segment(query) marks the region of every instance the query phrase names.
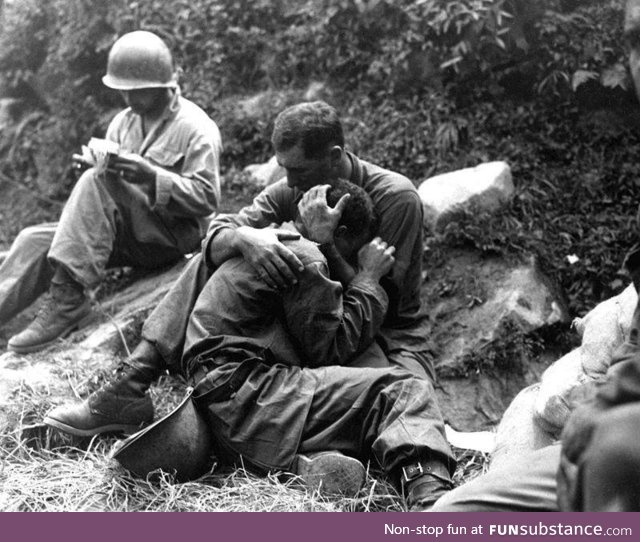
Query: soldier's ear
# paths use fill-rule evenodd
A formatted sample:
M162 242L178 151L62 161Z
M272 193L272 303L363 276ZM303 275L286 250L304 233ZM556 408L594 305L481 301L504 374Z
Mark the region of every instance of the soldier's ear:
M342 159L343 150L341 146L335 145L330 149L329 154L330 158L332 167L337 167L340 163Z

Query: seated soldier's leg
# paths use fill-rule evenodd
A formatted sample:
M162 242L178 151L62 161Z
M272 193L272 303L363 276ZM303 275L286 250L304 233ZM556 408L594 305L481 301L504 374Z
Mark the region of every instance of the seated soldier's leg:
M48 289L50 281L53 275L53 270L46 259L57 225L56 223L47 223L35 226L27 227L18 234L0 268L0 324L4 324L35 301L38 297Z
M147 392L148 388L167 367L176 371L180 359L186 326L190 312L200 291L206 282L209 271L198 253L190 260L182 273L169 292L147 319L142 329L142 339L129 358L117 367L115 377L99 390L93 393L82 403L58 407L47 415L45 422L67 432L80 435L89 435L118 430L129 431L140 425L151 421L153 417L153 408ZM159 265L163 263L162 258L175 259L176 252L162 247L163 241L150 244L140 241L134 246L123 246L121 242L117 248L118 261L145 260ZM190 242L187 234L182 241L190 243L178 249L195 248L200 241L194 231L189 235L193 238ZM133 261L141 266L145 261ZM162 229L156 231L156 236L161 235ZM162 248L158 251L154 248L158 244ZM150 233L145 236L148 242Z
M166 364L173 370L178 370L183 350L187 326L191 313L201 292L206 284L211 272L207 266L202 254L198 253L192 257L179 277L168 292L144 322L141 335L143 340L153 345Z
M76 328L90 312L90 307L83 288L96 286L100 279L100 272L106 265L115 236L115 205L91 168L83 174L76 184L62 212L48 255L49 261L55 270L51 282L48 296L41 310L31 325L19 334L11 338L8 345L9 349L22 353L40 350Z
M129 357L119 364L112 379L82 402L57 406L45 416L44 423L68 433L80 436L89 436L110 432L134 432L153 420L154 412L152 401L147 391L150 386L164 370L164 366L152 344L142 341Z
M83 436L115 431L131 431L153 419L153 407L147 390L160 374L168 368L179 373L180 354L184 340L184 329L198 293L206 282L207 270L199 253L189 261L183 272L165 297L146 320L142 332L142 339L129 358L117 367L115 377L81 403L60 406L51 411L44 422L66 432Z
M640 432L640 404L633 403L611 409L599 421L592 438L580 462L578 479L579 493L582 497L583 505L582 511L619 511L636 512L640 511L640 448L637 443Z
M373 456L391 479L403 491L409 508L424 509L451 487L451 475L455 467L455 460L445 437L442 419L436 403L433 387L427 379L415 377L400 369L362 369L342 367L329 367L313 370L316 382L313 398L304 428L299 452L305 454L332 449L365 460Z
M506 511L558 511L556 496L556 474L560 460L560 444L555 444L538 450L524 454L519 461L512 461L500 467L495 468L448 493L437 501L431 511L436 512Z
M111 175L97 175L90 169L83 174L74 188L64 208L48 254L49 260L55 268L48 301L34 322L24 331L10 340L9 347L17 352L28 352L41 349L78 327L91 311L84 290L99 285L108 264L144 265L148 267L156 267L177 259L181 255L180 244L159 215L150 208L148 198L140 188L125 182ZM198 245L199 231L197 227L192 244L192 249Z
M425 345L424 349L415 351L398 348L391 350L388 354L389 363L393 367L398 367L407 371L416 376L422 377L427 376L433 384L436 382L437 378L434 366L434 360L432 352Z

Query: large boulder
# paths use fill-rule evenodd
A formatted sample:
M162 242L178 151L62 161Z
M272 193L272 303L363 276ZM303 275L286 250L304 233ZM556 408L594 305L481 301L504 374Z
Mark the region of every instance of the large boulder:
M496 256L486 256L475 250L457 249L448 252L439 264L427 265L427 279L424 284L422 295L432 321L431 338L439 346L437 366L443 376L459 373L465 360L502 336L502 331L508 328L519 331L525 334L555 324L569 322L569 314L563 295L551 279L543 274L534 258L519 262L511 262Z
M434 231L441 231L448 222L455 219L457 211L467 210L473 207L480 210L495 211L508 202L514 192L514 188L510 166L505 162L497 161L481 164L473 168L467 168L435 176L426 180L419 186L418 191L424 206L424 213L425 225Z
M440 262L427 264L427 279L423 285L422 296L431 318L431 339L436 348L436 367L441 388L438 392L441 406L446 420L457 430L472 430L495 425L511 400L523 387L538 381L548 362L531 358L525 337L532 332L561 323L568 323L569 317L563 296L550 279L542 273L534 259L521 262L510 262L498 257L488 257L476 251L457 249L445 253Z

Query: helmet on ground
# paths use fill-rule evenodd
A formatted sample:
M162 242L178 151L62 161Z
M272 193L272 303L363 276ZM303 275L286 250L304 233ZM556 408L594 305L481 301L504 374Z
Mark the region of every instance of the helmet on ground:
M212 447L213 439L211 430L206 421L196 409L190 391L180 404L169 414L142 430L128 437L114 453L112 457L128 470L142 477L158 469L174 474L177 480L181 482L192 480L206 473L212 464Z
M153 33L146 31L134 31L124 35L117 40L112 47L109 54L107 68L107 74L102 78L104 85L117 90L131 90L144 88L173 87L177 84L170 50L162 39Z

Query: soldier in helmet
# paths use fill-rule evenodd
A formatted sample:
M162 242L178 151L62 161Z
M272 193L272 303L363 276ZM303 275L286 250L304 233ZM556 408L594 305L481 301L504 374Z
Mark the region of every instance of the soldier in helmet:
M150 32L136 31L123 36L115 42L109 54L107 72L103 79L104 85L119 91L128 107L115 116L108 128L106 138L119 146L118 154L110 155L106 171L91 167L80 177L63 209L59 222L27 228L19 234L0 270L0 324L8 321L48 289L46 300L32 323L25 330L9 339L8 349L20 353L33 352L43 348L80 326L91 312L86 292L99 284L107 267L117 265L154 268L168 264L197 249L220 199L219 164L221 141L218 127L203 110L180 95L170 51L162 39Z

